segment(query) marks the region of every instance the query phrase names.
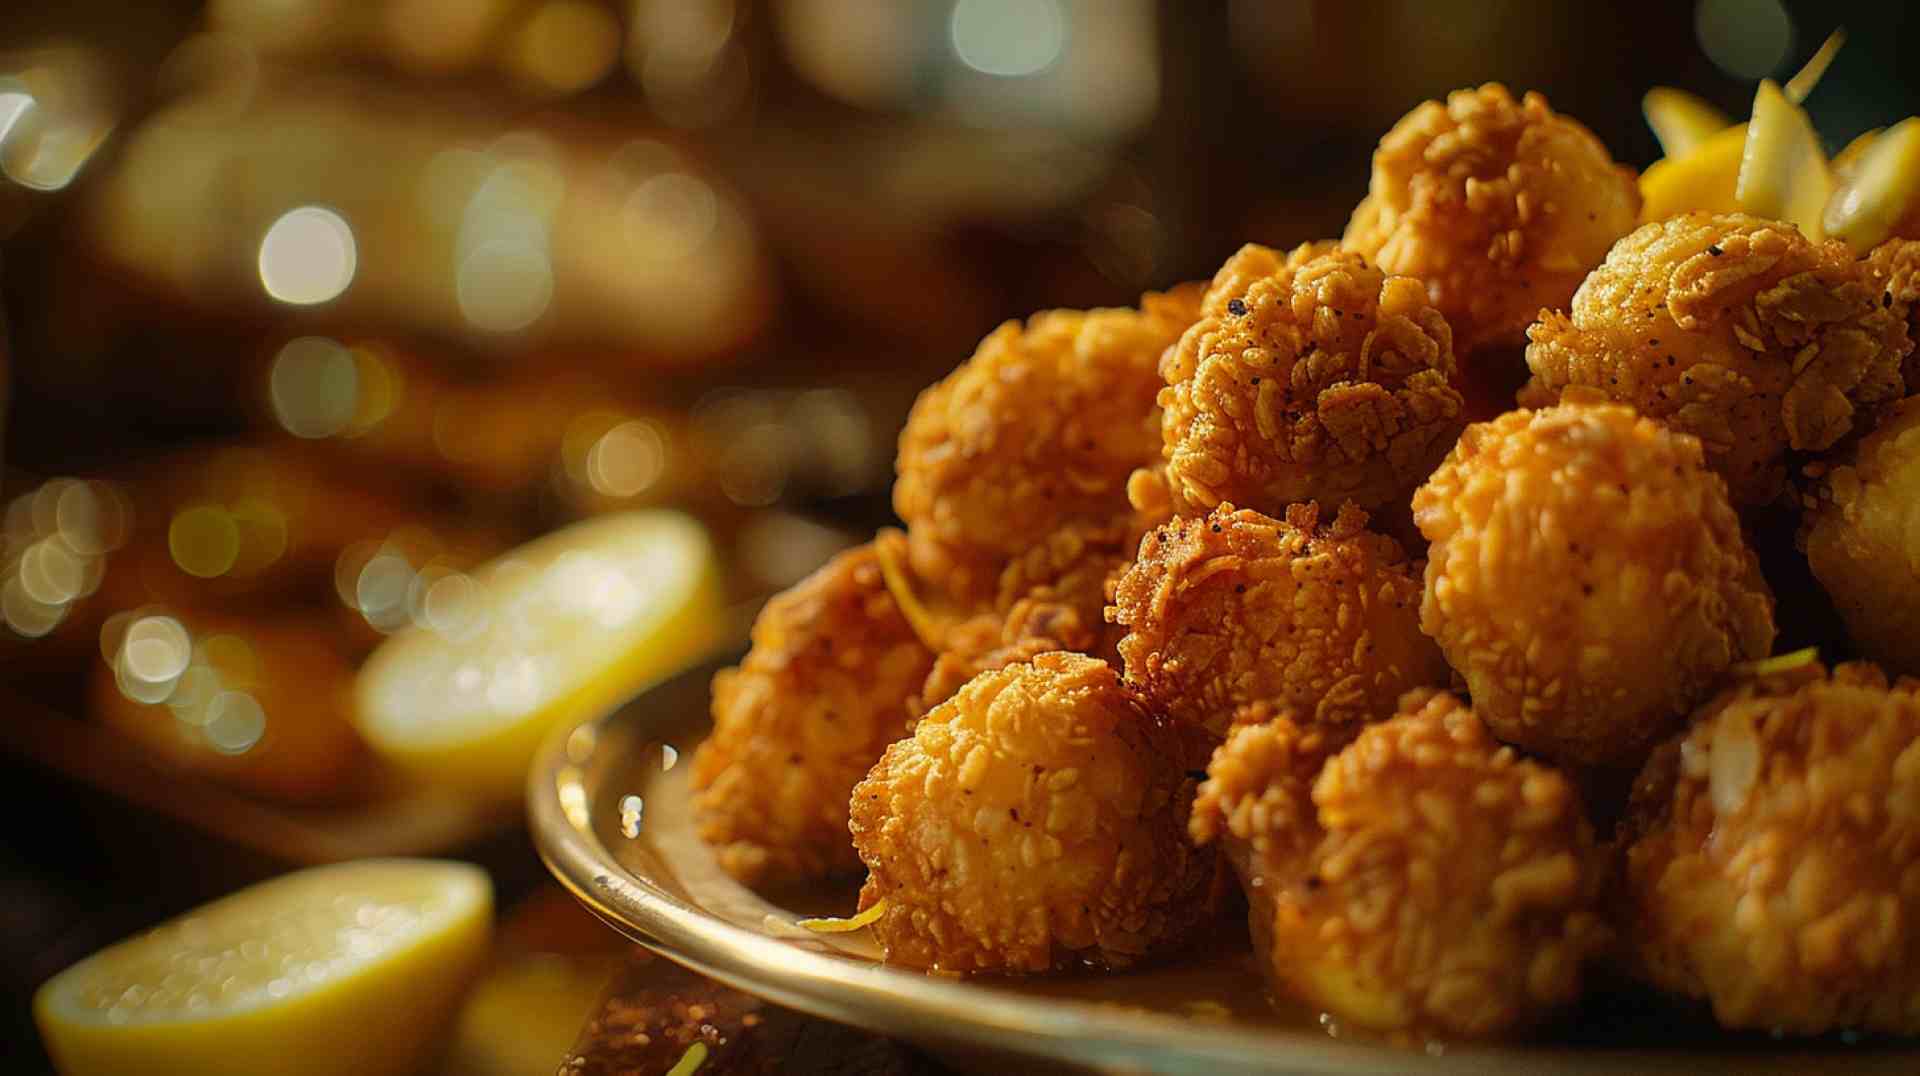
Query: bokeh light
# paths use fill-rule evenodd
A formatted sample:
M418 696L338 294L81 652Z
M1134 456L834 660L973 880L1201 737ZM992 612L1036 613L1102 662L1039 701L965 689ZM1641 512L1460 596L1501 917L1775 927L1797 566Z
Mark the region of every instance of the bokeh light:
M235 755L244 753L259 743L266 729L266 715L258 700L245 692L223 691L213 697L206 707L207 715L202 731L209 745L222 754Z
M608 430L595 441L587 453L586 470L589 483L596 492L604 496L623 499L639 496L653 486L664 473L667 455L665 439L656 425L639 419L621 423Z
M353 353L334 340L318 337L299 337L287 343L276 356L269 371L270 402L275 415L282 427L299 438L320 438L334 436L354 424L361 410L359 376L362 365Z
M199 578L216 578L232 569L240 554L240 532L231 512L219 505L203 504L184 509L173 516L168 528L168 545L171 556L182 571Z
M526 83L538 89L556 93L576 92L601 81L614 66L620 50L620 25L607 8L587 0L552 0L537 7L515 34L509 53L510 68Z
M1732 76L1744 80L1756 80L1771 74L1785 61L1792 47L1794 32L1791 17L1779 0L1699 0L1695 8L1695 32L1702 49L1715 64Z
M354 279L358 261L357 246L352 229L340 214L322 206L304 206L284 213L269 228L261 242L258 257L258 271L263 287L272 298L294 305L312 305L330 301L345 292Z
M1066 45L1066 21L1057 0L960 0L953 6L949 30L954 53L969 67L986 74L1003 77L1021 77L1039 73L1058 61Z

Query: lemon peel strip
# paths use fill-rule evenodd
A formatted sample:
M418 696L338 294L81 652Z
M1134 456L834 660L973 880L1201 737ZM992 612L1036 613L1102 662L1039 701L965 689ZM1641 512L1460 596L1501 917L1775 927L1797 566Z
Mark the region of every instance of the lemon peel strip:
M1846 33L1844 27L1834 30L1807 62L1784 86L1784 94L1796 105L1802 103L1817 85L1846 40Z
M1799 670L1819 662L1819 646L1810 646L1798 650L1761 659L1737 663L1731 666L1729 671L1736 676L1756 678L1778 675Z
M692 1076L707 1060L709 1050L705 1042L697 1041L690 1045L677 1063L666 1072L665 1076Z
M873 544L886 588L895 601L916 636L931 650L940 651L938 622L914 594L903 567L898 561L898 532L888 532Z
M883 898L854 916L845 918L830 917L808 918L798 920L796 925L817 933L849 933L863 929L875 922L883 915L887 907L887 899Z

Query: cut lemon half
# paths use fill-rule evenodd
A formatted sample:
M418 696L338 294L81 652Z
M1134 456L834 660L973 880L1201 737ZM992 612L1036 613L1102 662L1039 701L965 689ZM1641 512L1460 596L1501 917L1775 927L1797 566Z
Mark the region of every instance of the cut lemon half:
M1643 223L1661 220L1688 211L1734 212L1740 208L1735 192L1747 138L1747 124L1723 128L1681 155L1664 158L1651 164L1640 176Z
M1823 222L1828 234L1846 241L1861 253L1882 242L1920 198L1920 117L1908 119L1875 136L1864 135L1848 147L1844 172L1835 164L1842 176L1825 208Z
M1732 125L1732 121L1716 107L1696 95L1671 87L1657 87L1648 91L1643 100L1643 113L1660 144L1666 157L1675 158L1683 156L1708 139Z
M704 527L684 513L655 510L606 516L573 525L513 550L472 575L441 578L424 594L416 624L385 641L360 670L355 683L355 720L365 738L381 755L424 780L501 800L519 797L531 757L548 729L602 712L704 653L717 643L724 618L716 557Z
M35 997L35 1016L48 1051L65 1076L217 1076L274 1073L280 1076L393 1076L424 1071L443 1047L463 995L483 962L491 930L492 892L486 873L470 865L422 860L372 860L300 871L243 890L89 957L46 982Z
M1761 80L1755 99L1734 196L1742 209L1755 215L1792 222L1809 238L1817 242L1825 237L1823 216L1833 189L1832 177L1823 146L1803 108L1791 101L1772 80Z

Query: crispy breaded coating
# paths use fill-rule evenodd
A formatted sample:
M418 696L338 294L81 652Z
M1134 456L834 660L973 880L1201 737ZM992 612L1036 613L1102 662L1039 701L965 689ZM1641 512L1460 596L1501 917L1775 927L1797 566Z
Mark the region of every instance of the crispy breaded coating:
M1827 468L1815 485L1804 520L1803 540L1811 569L1845 620L1849 636L1868 656L1903 673L1920 674L1920 395L1904 399L1885 413L1876 428Z
M1294 502L1316 499L1330 505L1352 500L1368 510L1400 500L1430 471L1463 425L1461 397L1451 383L1454 367L1450 330L1417 280L1385 275L1356 254L1303 249L1288 257L1251 244L1223 266L1207 296L1208 311L1183 335L1161 364L1164 453L1173 506L1184 515L1198 515L1227 500L1278 515Z
M1038 538L1033 546L1010 560L1000 573L992 602L940 630L940 654L921 694L921 710L937 705L975 675L1054 650L1089 654L1118 666L1117 644L1126 629L1106 622L1104 615L1110 583L1134 558L1143 533L1163 517L1134 514L1099 524L1069 524Z
M1524 331L1543 307L1563 310L1586 274L1603 259L1612 243L1635 227L1641 200L1633 171L1614 162L1605 146L1584 125L1552 111L1540 93L1529 93L1517 102L1504 86L1492 84L1450 93L1444 103L1429 100L1408 113L1383 137L1374 155L1368 196L1357 206L1343 239L1344 245L1373 259L1385 271L1419 278L1453 329L1455 352L1465 357L1490 347L1518 347Z
M1143 297L1140 309L1040 312L1025 323L1007 322L984 339L971 359L919 396L901 434L892 503L910 532L916 574L969 596L990 588L1005 561L1024 552L1034 537L1070 523L1102 523L1126 510L1125 488L1130 473L1159 457L1158 367L1162 354L1197 317L1201 288L1192 285Z
M948 972L1033 973L1080 966L1123 967L1177 943L1208 916L1218 856L1192 847L1184 833L1195 782L1187 770L1204 759L1204 749L1188 731L1144 708L1103 661L1078 655L1052 653L979 676L919 721L912 736L891 746L852 795L851 825L855 843L870 872L860 907L887 902L873 928L889 962Z
M1733 661L1765 656L1774 640L1773 602L1720 478L1706 469L1699 441L1621 407L1577 392L1561 406L1539 411L1520 410L1468 428L1453 453L1414 497L1415 520L1430 543L1421 623L1464 678L1476 711L1501 739L1560 762L1574 764L1633 763L1695 705Z
M1534 375L1521 400L1531 407L1551 403L1567 386L1588 386L1702 440L1710 465L1726 479L1736 505L1768 504L1786 491L1787 453L1826 450L1855 427L1858 412L1902 395L1902 367L1913 347L1902 316L1887 307L1881 289L1842 243L1815 246L1790 224L1743 215L1696 212L1645 225L1620 241L1574 296L1571 315L1545 314L1529 332L1528 363Z
M1176 519L1150 533L1141 544L1138 559L1116 582L1112 618L1129 631L1119 644L1128 682L1168 714L1221 736L1253 707L1297 712L1313 724L1342 725L1385 717L1408 688L1446 684L1449 672L1436 645L1419 629L1420 571L1393 539L1365 530L1367 515L1350 504L1325 525L1317 503L1290 506L1283 521L1224 503L1203 519Z
M1334 755L1323 730L1303 729L1284 718L1239 729L1215 754L1195 803L1192 832L1202 843L1219 836L1246 889L1256 950L1278 991L1356 1026L1400 1035L1484 1037L1521 1030L1578 997L1584 965L1606 943L1607 931L1596 910L1605 867L1573 786L1562 774L1497 743L1470 709L1448 693L1410 692L1396 717L1363 728L1354 742Z
M1800 668L1730 686L1699 711L1689 730L1654 753L1635 786L1626 830L1625 885L1631 902L1622 932L1638 967L1653 984L1674 992L1708 1000L1723 1026L1809 1034L1849 1027L1909 1036L1920 1032L1920 697L1912 680L1890 688L1883 673L1864 662L1838 666L1829 674L1810 656Z
M728 873L751 884L816 876L859 868L847 829L847 795L886 747L906 733L908 701L920 690L934 656L915 636L885 585L871 544L844 552L797 585L767 603L753 625L751 650L741 664L716 674L712 691L713 730L693 756L694 809L699 832Z
M1866 259L1866 269L1870 279L1878 290L1881 303L1906 319L1908 338L1920 346L1920 239L1895 237L1882 242L1871 251ZM1910 350L1903 365L1902 374L1906 395L1920 394L1920 357ZM1914 225L1920 230L1920 219Z

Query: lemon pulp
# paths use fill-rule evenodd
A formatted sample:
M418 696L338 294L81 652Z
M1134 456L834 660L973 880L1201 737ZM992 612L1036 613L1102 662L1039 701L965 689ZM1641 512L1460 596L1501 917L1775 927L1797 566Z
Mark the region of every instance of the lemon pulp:
M356 679L356 724L377 752L424 779L501 800L519 797L530 758L548 728L605 710L708 650L718 639L722 607L715 554L703 526L683 513L655 510L607 516L572 525L505 554L453 588L437 614L428 595L428 620L388 639L368 660Z
M299 871L233 894L89 957L46 982L35 997L35 1016L49 1053L66 1076L134 1073L169 1076L275 1073L298 1076L343 1073L365 1076L419 1072L440 1049L463 994L483 961L491 927L492 894L486 874L470 865L420 860L372 860Z

